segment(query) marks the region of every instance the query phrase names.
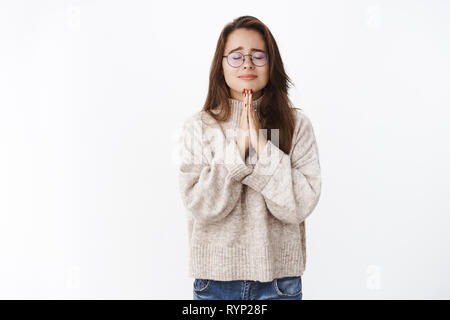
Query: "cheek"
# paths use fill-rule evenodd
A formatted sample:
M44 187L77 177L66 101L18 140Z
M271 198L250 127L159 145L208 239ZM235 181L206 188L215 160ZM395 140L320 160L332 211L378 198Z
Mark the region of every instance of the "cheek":
M226 67L228 66L222 65L223 69L223 71L225 79L229 79L230 77L230 72L229 68Z
M267 65L266 66L266 67L264 71L264 76L267 80L269 77L269 69Z
M266 83L267 83L269 79L268 70L266 70L263 72L262 73L260 77L261 77L261 82Z
M228 65L224 65L226 66L223 66L224 74L228 75L230 77L234 76L236 73L237 68L233 68Z
M229 86L234 85L235 85L236 81L236 77L237 77L235 69L228 66L223 66L223 69L224 77L226 81Z

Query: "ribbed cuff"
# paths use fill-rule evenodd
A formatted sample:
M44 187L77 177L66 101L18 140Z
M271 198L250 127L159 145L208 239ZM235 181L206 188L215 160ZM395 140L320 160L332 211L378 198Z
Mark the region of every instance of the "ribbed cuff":
M231 177L236 181L241 182L243 178L247 176L252 172L252 168L246 165L241 156L238 148L237 144L233 138L228 144L226 152L225 161L225 165L228 170Z
M257 162L251 174L247 175L241 182L249 186L256 191L261 192L267 184L280 164L283 157L287 156L282 150L277 147L269 140L261 153Z

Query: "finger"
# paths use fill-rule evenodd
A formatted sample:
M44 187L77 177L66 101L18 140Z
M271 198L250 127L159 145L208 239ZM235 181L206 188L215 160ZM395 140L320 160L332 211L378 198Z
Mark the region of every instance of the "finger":
M248 114L249 120L249 122L252 126L252 128L254 124L253 109L251 97L249 94L249 105L248 110L249 116Z
M244 91L244 100L243 98L244 104L244 108L246 108L247 98L247 93L245 88Z
M249 114L248 97L248 92L246 95L246 100L247 100L245 104L245 115L246 127L248 130L249 126Z
M243 98L244 106L244 111L245 109L245 102L246 104L245 100L246 94L245 93L245 89L243 90L243 94L244 100Z
M245 124L247 121L247 116L245 108L245 104L244 103L244 108L242 108L241 115L241 128L245 128Z
M245 88L244 90L244 97L243 101L244 105L243 112L245 112L245 116L246 118L248 117L247 114L247 92Z
M255 134L256 126L254 114L252 99L252 94L250 90L249 97L249 101L250 109L248 110L249 116L249 123L250 131L249 129L250 137L252 145L255 143Z
M251 108L249 107L248 111L247 111L248 113L249 127L252 128L254 127L254 120L253 120Z
M247 111L248 111L250 107L250 100L248 91L246 97L246 101Z
M245 94L244 98L245 97L244 99L246 108L248 108L249 98L249 93L247 89L245 89Z
M245 105L245 98L244 100L244 107L242 111L241 110L240 125L241 127L245 126L245 122L247 122L247 117Z
M251 119L252 115L252 107L251 98L249 94L247 105L248 111L247 109L249 116L249 120Z
M253 127L253 121L251 112L250 108L251 109L249 106L247 110L248 116L249 127Z

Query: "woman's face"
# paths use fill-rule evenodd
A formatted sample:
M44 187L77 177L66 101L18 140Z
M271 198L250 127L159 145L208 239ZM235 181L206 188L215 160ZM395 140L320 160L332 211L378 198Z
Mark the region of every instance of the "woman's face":
M250 56L245 56L244 63L238 67L233 67L228 64L227 58L223 58L222 64L225 80L230 89L230 93L232 98L240 100L244 100L243 93L243 89L253 89L253 100L258 99L261 95L261 90L268 84L268 73L269 65L268 61L264 66L255 66L252 61ZM267 53L267 51L264 39L258 31L240 28L230 33L226 42L225 49L223 55L227 55L231 52L240 47L242 47L236 51L244 54L251 54L254 49L261 50ZM257 77L252 80L240 78L241 77L248 74L254 75Z

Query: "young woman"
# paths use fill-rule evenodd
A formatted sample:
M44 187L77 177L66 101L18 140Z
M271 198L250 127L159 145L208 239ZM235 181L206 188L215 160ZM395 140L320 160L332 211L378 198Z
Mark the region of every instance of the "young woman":
M211 69L208 94L203 109L190 116L184 123L180 151L179 183L182 200L187 210L190 257L189 276L195 279L193 285L193 299L286 299L301 300L303 295L301 277L305 269L306 257L305 220L315 208L320 196L321 182L318 150L311 122L302 110L292 107L287 93L290 80L285 72L276 42L268 28L257 17L243 16L226 25L219 37Z

